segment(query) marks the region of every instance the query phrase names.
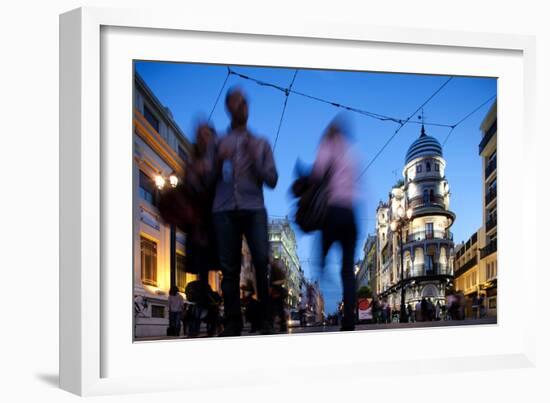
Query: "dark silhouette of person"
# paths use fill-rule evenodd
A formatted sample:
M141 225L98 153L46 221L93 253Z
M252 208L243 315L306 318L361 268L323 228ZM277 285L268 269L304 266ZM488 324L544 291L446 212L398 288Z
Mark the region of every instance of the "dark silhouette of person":
M227 134L218 141L215 162L216 166L215 193L212 211L217 241L220 264L223 276L221 285L224 303L224 329L220 336L240 336L242 328L240 293L241 249L244 236L248 245L256 275L256 292L262 322L260 332L265 335L273 332L269 317L268 266L269 247L267 229L267 214L264 204L263 185L273 188L277 185L278 176L271 148L267 141L252 134L247 127L248 115L248 104L242 90L233 88L229 90L226 96L226 108L231 118L231 126Z

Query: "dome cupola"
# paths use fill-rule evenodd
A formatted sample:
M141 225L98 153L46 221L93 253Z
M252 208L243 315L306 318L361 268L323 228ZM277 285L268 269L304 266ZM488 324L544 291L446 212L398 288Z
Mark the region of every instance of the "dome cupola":
M420 157L432 157L437 156L442 157L442 148L438 140L426 134L425 129L423 124L422 126L421 133L418 139L413 142L407 151L405 164L407 164L413 160Z

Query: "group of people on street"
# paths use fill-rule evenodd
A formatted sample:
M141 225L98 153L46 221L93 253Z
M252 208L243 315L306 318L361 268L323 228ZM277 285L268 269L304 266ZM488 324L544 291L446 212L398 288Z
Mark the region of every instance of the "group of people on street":
M458 292L452 292L447 296L447 300L443 304L439 299L434 302L432 298L423 297L413 304L409 302L406 306L407 322L418 322L448 320L462 320L466 319L466 300L463 294ZM400 313L399 307L391 307L386 298L379 297L373 301L372 309L373 315L372 323L382 324L399 321ZM480 295L473 298L471 307L473 319L483 318L485 315L484 295Z
M217 137L214 129L207 124L198 125L193 153L186 170L180 192L185 195L185 206L172 215L180 218L178 225L186 232L187 270L197 275L199 293L213 295L208 283L208 271L221 269L222 275L221 288L223 304L223 329L218 336L240 336L243 329L242 307L244 303L247 312L246 319L251 322L251 330L266 334L274 333L274 319L278 320L281 331L285 331L287 322L284 302L287 297L284 280L274 261L270 262L268 236L268 215L264 204L263 187L275 188L279 179L272 150L268 141L253 134L247 127L249 109L245 94L238 88L232 88L226 94L225 105L232 121L226 136ZM343 131L335 123L330 125L321 141L317 157L307 180L310 185L326 182L326 209L320 230L322 234L322 254L324 258L333 244L340 243L343 251L341 276L343 282L344 306L342 330L353 330L355 325L355 280L353 265L357 232L353 208L355 171L354 162L350 155L350 147ZM241 252L243 237L246 239L255 273L255 290L241 301L240 277L241 267ZM170 333L179 334L181 321L185 319L186 307L178 289L172 286L169 298ZM198 306L204 305L207 298L199 297ZM209 328L215 334L217 326L213 322ZM198 333L195 326L191 333Z

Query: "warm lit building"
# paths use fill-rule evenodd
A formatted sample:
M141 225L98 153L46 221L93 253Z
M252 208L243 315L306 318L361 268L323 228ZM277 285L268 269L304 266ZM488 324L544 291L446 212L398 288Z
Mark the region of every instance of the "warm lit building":
M167 335L168 315L167 301L169 288L174 283L182 292L188 282L194 280L195 276L186 272L185 248L185 234L162 220L158 212L159 189L163 181L169 186L169 177L173 174L184 175L191 147L190 143L174 120L169 109L162 104L136 72L134 84L133 133L133 177L134 279L135 337ZM210 272L210 284L215 290L219 290L219 273Z
M479 292L480 282L481 274L480 276L479 245L479 241L483 236L483 229L481 228L470 237L466 242L456 245L454 259L454 287L455 291L463 293L465 297L465 317L470 319L473 315L472 305Z
M306 323L309 325L318 325L322 324L325 318L325 314L324 299L318 281L306 281L305 287L306 291L305 293L306 303Z
M489 316L496 316L497 306L497 103L495 102L483 120L480 128L482 135L482 140L479 145L479 151L482 161L482 178L483 194L482 198L483 212L483 235L480 239L480 270L479 289L485 296L486 311Z
M302 288L304 276L297 252L297 244L294 231L291 227L288 218L281 219L271 219L268 223L268 238L270 246L271 257L275 260L278 260L282 263L287 275L284 286L287 288L289 294L288 303L290 309L298 309L299 298Z
M387 298L392 309L399 309L401 298L401 289L405 287L405 304L411 303L413 307L417 301L425 297L435 302L445 303L445 293L453 278L452 253L454 245L452 235L449 230L456 216L450 210L450 190L445 174L446 162L443 157L441 145L436 139L426 134L423 124L421 133L418 139L412 143L407 153L403 170L403 178L391 189L388 202L381 202L377 209L377 267L373 284L375 293L382 298ZM391 223L396 221L400 211L406 222L402 229L404 278L401 282L401 259L399 237L399 229L393 230ZM411 211L410 219L405 216L404 211Z

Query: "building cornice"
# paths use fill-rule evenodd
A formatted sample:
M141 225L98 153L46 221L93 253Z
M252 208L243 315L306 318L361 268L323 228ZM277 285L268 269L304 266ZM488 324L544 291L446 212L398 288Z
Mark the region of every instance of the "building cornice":
M144 140L147 145L152 148L154 152L158 154L170 167L170 168L176 172L182 172L185 168L185 163L179 156L150 124L140 112L136 109L134 109L134 117L133 121L134 125L134 130L137 135Z

